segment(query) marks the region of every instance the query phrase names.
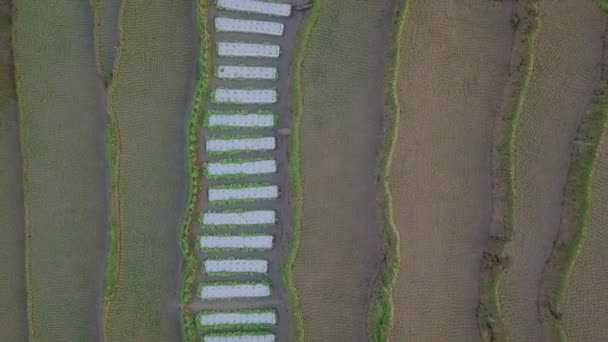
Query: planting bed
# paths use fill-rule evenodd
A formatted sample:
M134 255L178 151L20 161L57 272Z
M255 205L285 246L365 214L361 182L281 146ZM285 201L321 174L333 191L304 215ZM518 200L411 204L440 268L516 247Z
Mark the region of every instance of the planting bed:
M199 324L204 327L222 326L229 325L274 325L277 321L277 316L275 311L271 310L260 310L258 311L253 311L249 312L245 311L241 312L219 312L203 313L199 315Z
M220 212L204 213L202 217L202 225L245 225L268 224L274 224L276 221L276 212L271 210L256 210L254 211L230 212Z
M539 1L540 25L534 57L535 61L515 138L514 172L515 204L513 241L510 246L511 264L504 277L500 291L506 321L509 326L513 341L537 341L543 339L543 334L537 301L542 272L558 232L564 191L570 159L571 146L579 123L597 85L600 74L597 67L600 63L602 52L602 38L605 22L604 14L593 1L568 0L555 2Z
M261 79L273 80L278 77L278 73L276 67L260 67L244 66L240 65L236 66L226 65L219 65L216 70L217 70L217 77L221 79L235 79L239 80L252 79Z
M229 259L225 260L217 259L208 259L204 261L204 271L207 273L221 273L225 272L232 273L266 273L268 270L268 264L267 260L251 259Z
M199 246L203 249L271 249L273 246L274 237L270 235L248 236L235 236L226 235L222 236L216 235L202 235L199 240Z
M262 34L276 36L280 36L283 34L284 26L283 24L276 22L249 20L244 20L228 18L215 18L215 27L218 32L238 32L245 33Z
M232 161L228 160L226 161L212 162L207 164L206 168L208 176L215 177L254 175L259 174L275 173L277 170L277 162L274 160L242 161L238 160Z
M249 334L247 333L239 334L235 334L223 335L208 335L204 337L203 341L206 342L274 342L276 339L275 335L271 334Z
M229 201L265 199L273 199L277 198L279 193L278 186L273 185L242 185L211 187L208 192L208 198L210 202L219 201Z
M270 295L270 287L268 284L260 283L243 284L235 283L230 283L222 284L224 283L210 284L206 283L201 285L200 292L200 297L204 300L206 300L236 298L242 298L265 297Z
M218 8L230 10L262 14L279 16L286 17L291 15L291 5L287 4L276 3L253 0L218 0L217 3Z
M273 128L277 123L277 116L271 113L247 113L243 114L235 113L213 113L207 115L206 126L210 129L215 130L228 129L251 128Z
M271 104L277 102L277 92L273 89L258 89L254 90L240 89L227 89L219 88L214 91L213 100L218 103L247 104Z
M276 45L268 44L244 43L222 42L218 42L217 49L219 56L238 57L251 57L274 58L278 58L280 54L280 46Z
M276 137L270 137L248 138L245 136L238 136L234 138L224 137L212 137L206 140L206 148L207 152L212 153L248 151L272 150L276 148Z

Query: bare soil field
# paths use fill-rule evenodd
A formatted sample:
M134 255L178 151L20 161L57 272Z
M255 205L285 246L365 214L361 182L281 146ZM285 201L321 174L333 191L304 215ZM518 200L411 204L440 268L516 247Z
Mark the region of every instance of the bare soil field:
M570 147L581 118L598 82L602 43L602 35L605 21L601 11L594 2L566 1L540 1L540 28L536 45L533 70L515 137L514 174L514 186L516 198L514 205L514 237L510 248L511 264L504 277L500 291L506 321L509 326L512 339L516 341L539 341L543 336L537 304L539 286L544 265L551 251L559 226L563 195L570 159Z
M185 156L185 131L195 83L198 42L195 23L195 1L145 1L129 0L122 3L120 25L121 35L108 100L110 115L114 120L116 137L118 142L118 181L113 194L118 195L119 205L112 208L118 216L116 233L114 237L116 260L116 286L106 304L104 332L107 341L176 341L181 340L178 289L181 260L178 249L178 233L183 221L187 196L187 178Z
M301 133L301 168L303 195L303 212L301 232L301 243L294 270L294 278L303 312L305 341L365 341L367 337L367 318L375 277L381 265L383 252L382 232L376 206L376 171L378 151L381 143L384 112L384 84L385 54L393 21L393 1L323 1L316 3L320 12L304 52L302 71L302 91L303 105Z
M514 8L514 2L461 1L413 1L406 19L401 44L401 61L397 89L401 112L396 147L393 155L390 179L395 225L400 237L400 270L394 290L394 320L390 335L392 341L473 341L479 339L476 315L481 254L488 240L491 211L491 160L492 130L496 111L500 108L504 87L507 82L514 34L510 21Z
M0 0L0 228L0 307L0 326L2 330L2 338L11 341L27 341L28 331L27 325L25 279L24 237L22 177L17 100L13 73L11 43L11 1L5 0Z
M106 167L104 149L105 114L101 96L103 84L96 71L94 54L92 14L88 3L64 0L42 2L18 1L14 18L13 43L20 114L21 142L23 156L26 248L25 252L28 300L29 338L57 341L95 341L101 338L100 320L107 226Z
M589 225L571 276L571 280L567 288L563 320L566 333L570 341L602 341L608 334L608 329L605 318L608 314L608 251L605 246L608 236L608 131L606 131L599 146L596 160L592 175L592 187Z

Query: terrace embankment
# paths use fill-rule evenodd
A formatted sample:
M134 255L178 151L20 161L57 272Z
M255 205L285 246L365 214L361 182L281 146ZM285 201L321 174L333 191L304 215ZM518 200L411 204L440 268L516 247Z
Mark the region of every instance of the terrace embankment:
M375 279L382 262L383 250L382 232L376 201L377 158L382 136L385 100L384 95L385 53L392 28L394 1L315 1L317 17L304 50L301 71L302 101L300 158L303 194L301 230L301 243L294 270L294 277L303 312L304 341L367 341L367 320Z
M115 260L116 278L115 286L107 301L104 319L104 333L107 341L179 341L180 337L178 286L180 274L180 258L177 238L184 216L187 194L187 178L185 156L185 130L195 82L198 41L195 26L195 1L149 1L130 0L123 1L119 23L121 32L108 99L109 112L115 121L114 133L117 137L118 173L114 195L118 197L118 206L113 207L118 222L114 239L116 256Z
M574 138L580 121L598 83L604 24L605 19L601 11L593 1L574 1L539 1L540 24L534 56L534 65L515 135L514 174L514 188L515 192L513 238L510 248L511 263L503 279L500 291L506 322L510 329L512 339L516 341L538 341L543 337L537 303L542 272L558 231L564 190L570 161L570 145Z
M96 58L98 71L107 82L111 79L115 56L118 46L119 37L118 22L121 4L121 0L89 0L93 10L94 18L94 37L96 52Z
M476 314L482 252L487 244L491 214L492 179L491 169L492 135L494 120L502 102L503 88L507 84L514 33L510 22L514 9L514 2L460 1L412 1L401 39L401 63L397 78L397 93L400 109L397 139L390 172L390 188L392 193L394 222L400 238L400 269L394 289L394 319L390 335L392 341L411 340L438 340L471 341L479 338Z
M42 2L16 1L13 22L13 43L17 92L19 101L23 170L26 252L25 263L28 297L29 338L60 341L95 341L101 338L100 321L104 257L108 227L107 212L106 167L104 150L105 124L105 112L102 100L103 85L96 71L93 41L92 15L88 3L82 1L56 0Z
M21 156L20 152L18 111L13 72L11 42L11 29L12 1L2 0L0 4L0 228L0 308L0 325L2 329L3 339L10 341L26 341L28 331L27 327L24 255L24 236L22 179Z

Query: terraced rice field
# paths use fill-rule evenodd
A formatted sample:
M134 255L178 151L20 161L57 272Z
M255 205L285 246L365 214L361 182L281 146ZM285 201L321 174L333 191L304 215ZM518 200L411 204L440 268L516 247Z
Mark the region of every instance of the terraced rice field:
M20 152L18 110L13 71L11 48L11 1L0 1L0 225L1 229L0 242L0 303L2 307L0 311L0 322L3 338L12 341L26 341L28 336L26 306L24 244L24 234L21 156Z
M106 163L103 151L105 116L102 98L102 83L97 74L94 57L92 15L87 3L57 0L40 3L21 1L16 3L13 43L19 101L25 196L26 271L27 277L29 333L31 339L43 338L50 340L94 340L99 338L101 332L98 316L101 309L104 259L107 231Z
M606 245L608 221L608 199L607 195L608 183L608 134L605 132L598 149L596 162L592 172L592 183L590 217L586 235L570 278L571 280L567 288L563 319L566 335L570 341L599 341L608 334L608 328L605 323L605 318L608 313L608 293L606 289L608 285L608 272L607 268L608 256Z
M139 340L172 341L180 340L179 300L177 296L180 265L177 238L186 204L185 133L186 116L191 105L198 52L194 1L174 1L166 0L150 2L129 0L123 1L120 23L121 38L108 97L110 115L114 120L119 157L118 164L118 182L114 194L120 202L112 208L119 219L113 241L116 245L116 274L115 285L107 299L104 317L104 334L107 341L135 341Z
M390 332L391 340L442 340L465 341L477 340L479 335L476 316L481 254L487 242L491 209L491 148L494 114L500 106L508 74L513 33L510 21L514 6L510 2L460 1L412 1L401 39L401 64L397 79L397 92L401 115L390 177L395 224L400 236L400 270L394 290L394 322Z
M98 70L104 79L108 82L112 76L112 71L116 53L118 46L119 34L118 25L121 0L89 0L93 11L94 19L93 23L95 36L94 40L96 51L96 58Z
M367 339L367 315L372 295L374 280L382 260L382 236L376 208L376 159L381 140L384 112L384 52L387 48L388 34L392 28L393 1L321 1L316 2L311 15L317 16L306 47L303 52L302 77L301 169L303 193L301 243L294 270L294 278L299 294L303 315L305 341L361 341Z
M516 200L515 204L514 239L510 247L511 265L504 278L501 288L501 300L504 306L505 319L509 326L513 341L537 341L543 337L537 305L537 299L543 267L550 253L559 225L563 194L570 159L569 150L581 118L592 96L600 75L597 68L600 62L602 45L602 36L606 19L595 3L575 1L540 1L540 29L534 54L535 64L515 137L516 149L514 164Z

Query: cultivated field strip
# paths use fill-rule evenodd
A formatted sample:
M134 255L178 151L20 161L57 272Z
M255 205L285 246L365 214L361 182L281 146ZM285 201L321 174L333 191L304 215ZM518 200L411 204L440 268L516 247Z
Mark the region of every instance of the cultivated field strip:
M217 250L226 249L269 249L273 248L274 237L271 235L256 235L248 236L226 235L202 235L199 240L199 247L204 250L207 249L219 249Z
M217 3L218 8L222 9L269 15L287 17L291 15L291 5L287 4L275 3L253 0L218 0Z
M608 316L608 265L608 249L606 245L608 238L608 180L608 129L604 134L597 151L597 155L592 172L589 220L588 227L578 256L575 263L566 292L566 298L563 310L563 322L569 341L599 341L598 337L608 336L608 326L605 321Z
M277 115L273 113L248 113L212 112L207 114L205 122L206 127L211 130L221 130L254 128L261 129L267 129L275 127L278 124Z
M0 327L3 340L20 342L28 340L28 331L26 285L24 250L25 246L25 238L23 198L23 180L21 158L19 130L19 116L15 86L14 74L11 50L11 1L0 1L0 8L0 228Z
M280 36L283 34L284 26L283 24L276 22L249 20L244 20L228 18L215 18L215 29L219 32L235 32L270 35L275 36Z
M244 333L242 334L225 334L221 335L215 334L211 334L204 337L203 341L206 342L272 342L276 341L276 336L273 334L266 334Z
M229 89L219 88L214 91L212 100L218 103L233 104L271 104L277 102L277 91L273 89L257 89L253 90L247 89Z
M249 57L272 58L278 58L280 54L280 46L271 44L248 43L230 42L219 42L217 45L217 51L219 56L236 57Z
M511 263L501 283L500 293L505 317L513 341L539 341L543 336L537 301L543 268L549 256L558 231L562 209L562 202L570 160L570 152L577 128L600 78L599 67L602 54L602 37L606 18L594 1L562 1L539 1L540 24L534 56L534 65L515 137L514 172L514 186L516 197L514 204L514 238L510 245Z
M285 245L285 221L286 199L283 195L287 186L285 138L277 134L279 125L284 126L289 113L285 90L287 81L278 77L279 72L287 74L289 50L283 51L285 45L291 45L295 30L291 25L299 15L291 15L291 5L257 1L231 1L219 0L210 11L215 48L211 59L215 77L210 80L210 92L201 133L202 141L201 159L204 173L202 200L198 222L199 235L196 244L200 251L201 265L195 301L191 305L193 312L197 314L199 333L203 341L288 341L288 322L285 300L279 273L279 266Z
M399 233L400 268L393 291L393 326L390 332L390 341L478 341L479 335L476 312L479 300L480 261L488 239L491 210L491 147L495 112L500 108L504 87L508 79L511 51L514 34L511 21L515 3L486 1L412 1L400 42L400 68L397 74L397 96L401 114L389 178L395 227Z
M278 77L277 67L254 67L250 66L230 65L219 65L216 69L216 73L218 78L223 79L243 79L241 80L250 79L256 79L263 80L261 79L273 80Z
M97 72L93 40L93 16L88 1L53 0L40 2L14 1L13 36L13 47L20 116L25 216L25 267L27 278L29 339L33 341L101 341L100 315L102 311L104 272L104 260L108 231L107 206L106 157L104 152L105 140L106 113L103 103L103 83ZM2 340L12 340L2 332ZM2 306L3 312L10 309Z
M276 185L249 185L245 184L243 185L239 184L234 186L211 186L208 191L208 198L210 202L219 201L242 201L251 200L276 199L279 195L279 187Z
M120 30L121 35L108 96L109 114L115 118L115 133L118 143L118 179L114 194L119 202L112 214L117 216L118 226L112 233L116 253L107 267L114 272L105 280L114 284L108 294L103 320L105 341L179 341L182 337L180 322L179 287L181 260L178 248L177 233L186 210L187 188L185 137L184 129L191 107L197 68L198 51L194 1L181 1L163 0L149 2L142 0L121 1ZM71 339L76 342L92 339Z
M267 260L255 259L206 259L203 268L206 273L266 273L268 269L268 264Z

